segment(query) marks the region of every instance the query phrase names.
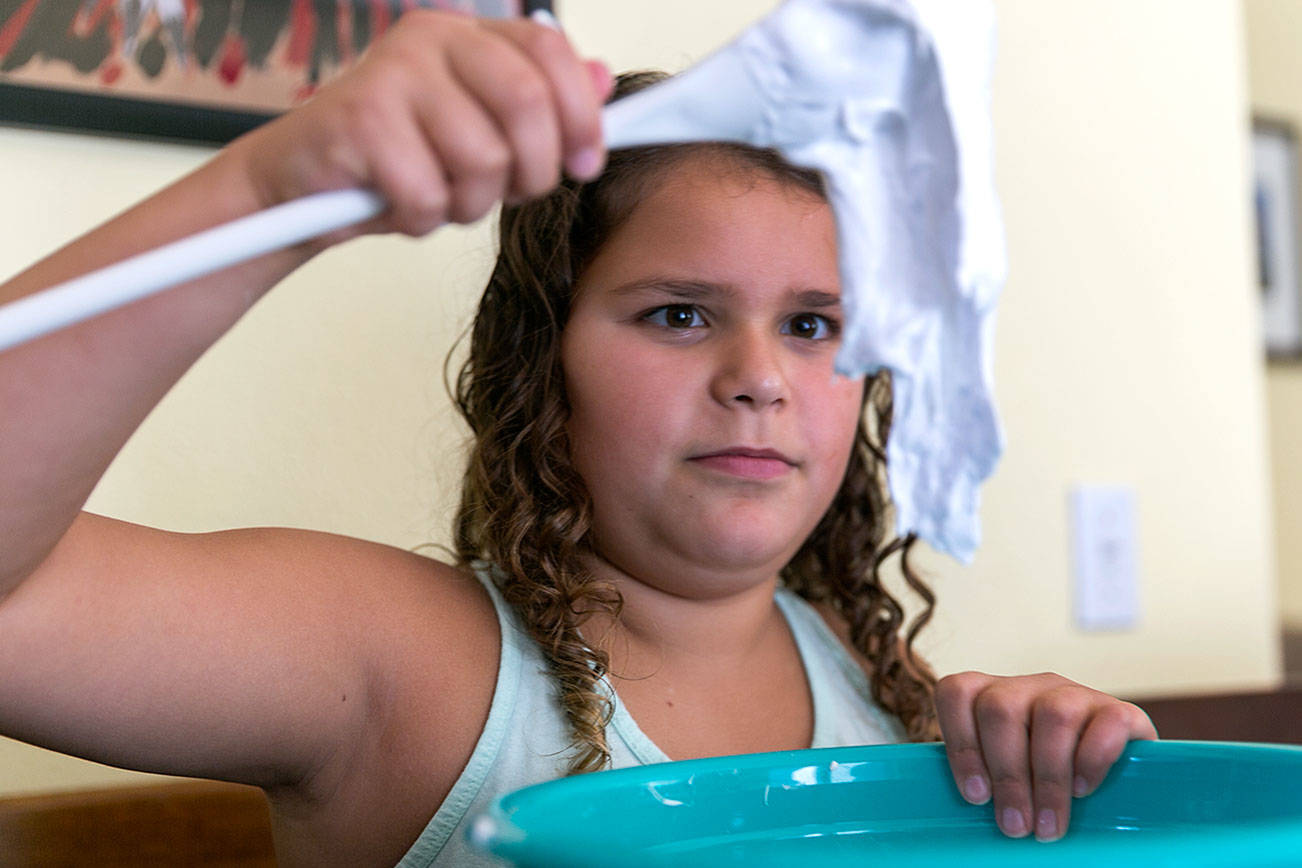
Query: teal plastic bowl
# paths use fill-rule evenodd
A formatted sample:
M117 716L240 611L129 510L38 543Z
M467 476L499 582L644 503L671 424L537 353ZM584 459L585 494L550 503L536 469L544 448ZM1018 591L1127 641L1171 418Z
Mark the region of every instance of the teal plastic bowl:
M522 866L857 866L888 864L986 866L1052 865L1057 866L1302 866L1302 747L1232 743L1160 741L1131 743L1098 792L1074 802L1069 834L1056 843L1006 839L996 830L990 805L971 806L958 797L940 744L847 747L712 758L616 770L544 783L505 795L469 826L473 845Z

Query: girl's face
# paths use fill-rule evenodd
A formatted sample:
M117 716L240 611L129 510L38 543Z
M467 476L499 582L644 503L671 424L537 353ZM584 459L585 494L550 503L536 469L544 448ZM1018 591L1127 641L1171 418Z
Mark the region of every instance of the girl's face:
M719 597L773 575L792 557L825 512L844 475L861 408L863 380L833 376L841 319L834 223L829 205L811 193L717 156L695 156L676 164L611 237L582 276L562 339L562 361L572 415L568 426L575 465L594 499L593 540L600 555L622 571L670 593L696 597Z

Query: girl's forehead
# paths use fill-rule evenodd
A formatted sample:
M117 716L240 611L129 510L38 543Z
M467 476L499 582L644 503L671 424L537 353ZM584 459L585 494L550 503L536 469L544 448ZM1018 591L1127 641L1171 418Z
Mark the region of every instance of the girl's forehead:
M688 153L657 168L641 184L633 211L649 199L695 194L707 188L714 196L739 198L753 192L775 195L812 208L827 204L820 191L807 180L805 175L794 170L782 171L782 163L720 149L704 148Z
M814 192L754 167L696 159L667 172L637 202L620 226L607 238L597 258L617 250L621 255L636 255L650 260L695 255L725 262L736 260L784 261L794 255L815 271L822 260L835 257L835 225L829 205Z
M577 284L580 296L592 290L627 298L656 294L680 296L686 302L709 295L715 302L779 301L797 294L839 297L834 221L825 202L813 194L788 182L750 170L722 174L699 162L666 179L637 206L597 252Z
M658 172L607 238L598 255L611 248L660 246L664 254L695 250L726 257L732 252L726 248L714 251L715 244L743 244L764 239L752 237L768 235L767 242L752 254L792 243L809 244L808 223L833 228L830 206L817 194L763 169L720 158L701 157L685 159ZM643 250L648 256L656 256L656 250Z

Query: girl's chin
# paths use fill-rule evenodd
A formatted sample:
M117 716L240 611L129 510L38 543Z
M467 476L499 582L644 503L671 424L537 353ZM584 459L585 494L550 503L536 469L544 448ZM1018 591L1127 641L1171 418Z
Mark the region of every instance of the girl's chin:
M703 535L678 551L683 559L698 564L704 569L714 572L735 572L742 573L763 570L774 572L781 568L794 553L797 546L785 543L777 534L723 534Z
M645 570L652 574L689 571L718 576L735 573L749 584L757 571L771 576L780 570L799 548L808 532L807 521L800 516L776 514L773 510L727 511L693 510L689 508L672 514L664 510L630 534L627 528L594 528L596 539L622 540L623 544L605 548L612 562L635 573Z
M597 551L600 557L623 571L634 574L690 571L713 574L752 574L757 571L777 572L794 553L795 547L776 548L772 539L739 539L735 537L696 536L689 540L680 535L670 539L663 538L659 545L624 549L620 551Z

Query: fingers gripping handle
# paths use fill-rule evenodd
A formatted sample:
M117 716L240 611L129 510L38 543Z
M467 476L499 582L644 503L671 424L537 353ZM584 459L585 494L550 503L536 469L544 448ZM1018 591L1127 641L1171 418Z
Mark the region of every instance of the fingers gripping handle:
M388 206L379 195L369 190L350 189L314 194L232 221L36 293L0 308L0 352L180 284L378 216ZM605 126L610 147L630 147L635 145L720 137L716 132L704 135L700 102L687 103L676 89L660 93L646 93L643 100L619 102L605 110ZM723 70L727 75L744 74L744 70Z

